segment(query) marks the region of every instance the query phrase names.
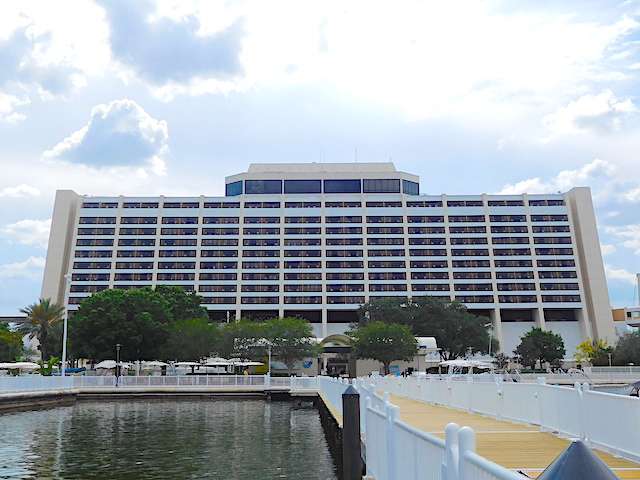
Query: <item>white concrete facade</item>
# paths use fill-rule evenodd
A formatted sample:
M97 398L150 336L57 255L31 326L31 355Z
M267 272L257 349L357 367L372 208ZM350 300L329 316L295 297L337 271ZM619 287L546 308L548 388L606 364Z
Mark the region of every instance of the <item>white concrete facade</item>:
M614 339L614 329L589 188L575 188L564 194L526 195L419 195L418 176L397 171L392 163L307 164L252 164L247 172L226 178L226 197L91 197L60 190L56 197L42 295L62 302L65 272L73 275L67 302L71 310L85 297L100 289L165 284L182 285L201 294L214 320L265 315L300 315L311 321L318 338L346 331L359 305L380 296L416 297L429 294L464 302L469 309L490 318L504 351L510 355L523 327L535 325L563 334L571 358L576 342L589 338Z

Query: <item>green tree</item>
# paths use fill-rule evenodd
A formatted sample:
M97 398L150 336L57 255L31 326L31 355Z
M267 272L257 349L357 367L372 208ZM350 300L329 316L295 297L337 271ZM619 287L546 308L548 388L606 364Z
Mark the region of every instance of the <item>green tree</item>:
M632 363L636 365L640 365L640 331L636 331L634 332L623 335L619 340L614 351L614 360L617 365L625 365Z
M207 309L201 306L202 297L198 295L194 292L188 291L178 286L162 285L157 285L155 291L165 298L169 305L170 316L174 321L199 318L208 319Z
M389 367L392 362L398 360L410 361L414 358L417 352L417 341L410 328L406 325L394 323L387 323L379 321L374 321L348 332L353 342L353 351L357 358L366 358L376 360L383 364L385 374L389 374Z
M7 325L3 323L0 323L0 362L12 362L18 359L18 357L22 354L23 350L22 336L19 332L11 331Z
M241 319L240 321L223 324L220 331L220 337L217 348L217 353L222 357L227 358L236 357L254 359L262 358L265 354L266 350L266 344L263 340L265 336L264 327L263 323L251 321L252 320Z
M607 344L606 340L601 339L599 340L587 340L579 344L576 349L576 353L575 357L577 361L590 363L595 366L605 366L609 364L609 354L613 354L614 349Z
M286 317L284 318L276 318L268 320L264 323L264 334L266 339L271 346L273 357L277 358L287 366L290 376L296 362L302 359L315 356L317 352L317 348L313 340L313 334L311 326L306 320L292 317Z
M502 370L506 369L508 366L511 359L503 353L498 353L494 358L493 362L495 365L497 369Z
M435 337L442 359L446 360L465 356L469 352L487 352L489 345L489 334L485 325L488 319L470 314L465 306L458 302L451 302L436 298L426 296L417 298L411 302L401 299L388 299L376 300L362 306L359 310L360 326L369 322L379 321L390 323L399 323L409 326L415 336L428 336ZM492 351L497 351L499 346L495 337L492 341Z
M167 342L164 349L164 359L183 361L197 361L203 357L207 356L216 350L221 334L219 328L215 325L210 324L207 319L201 318L196 318L192 319L184 319L176 321L169 326L169 334Z
M169 335L169 325L172 321L170 304L164 296L150 288L128 290L116 289L104 290L89 297L81 303L77 312L72 316L69 326L69 333L75 356L96 360L115 359L115 344L121 344L121 360L149 360L159 357Z
M521 342L513 352L519 363L535 369L538 360L541 367L546 362L554 364L560 361L566 353L563 340L561 336L552 332L543 330L540 328L534 327L521 337Z
M48 349L49 344L47 341L50 330L58 323L62 321L64 317L64 307L51 302L51 300L41 298L38 302L28 306L20 310L22 313L26 314L27 318L25 322L20 325L19 330L28 335L29 339L37 338L39 342L39 349L41 353L42 359L46 361L50 357L51 353Z

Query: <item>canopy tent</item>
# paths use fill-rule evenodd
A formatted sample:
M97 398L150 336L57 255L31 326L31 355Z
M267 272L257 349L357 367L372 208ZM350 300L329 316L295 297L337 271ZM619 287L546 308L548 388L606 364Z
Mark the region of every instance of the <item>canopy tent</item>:
M265 365L264 363L255 361L245 360L241 360L243 361L234 362L233 365L236 366L246 367L251 366L261 366Z
M160 368L170 366L167 363L159 361L145 361L147 362L143 362L142 367L143 369L154 368Z
M182 361L180 362L175 362L173 365L176 367L194 367L199 366L202 364L198 362L186 361Z
M205 359L204 366L210 366L214 367L219 366L228 366L233 364L233 360L229 360L219 357L215 357L213 358ZM238 360L240 359L235 359Z

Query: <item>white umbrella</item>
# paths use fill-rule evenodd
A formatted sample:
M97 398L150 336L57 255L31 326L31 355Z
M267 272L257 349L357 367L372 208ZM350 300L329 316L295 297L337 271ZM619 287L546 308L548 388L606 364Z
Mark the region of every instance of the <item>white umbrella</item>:
M149 362L144 362L143 367L143 368L150 367L152 368L157 367L164 367L168 366L168 364L164 362L158 361L147 361Z
M223 358L219 357L215 357L206 360L204 365L207 366L227 366L233 364L233 360L227 360Z
M13 369L32 370L39 369L41 365L31 362L7 362L3 363L0 363L0 369Z
M255 361L245 360L246 361L235 362L234 365L241 366L261 366L265 365L264 363Z
M116 361L112 360L105 360L95 365L94 369L115 369L117 364L116 365ZM123 368L128 369L132 368L131 364L123 362L120 362L120 367Z
M174 366L179 367L191 367L198 366L202 365L198 362L185 361L183 362L176 362L175 361Z

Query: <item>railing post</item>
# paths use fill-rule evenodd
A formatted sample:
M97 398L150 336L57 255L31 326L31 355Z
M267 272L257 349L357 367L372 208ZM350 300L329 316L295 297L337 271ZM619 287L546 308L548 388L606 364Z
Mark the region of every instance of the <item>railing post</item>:
M387 400L385 401L386 425L387 455L387 480L394 480L398 478L396 474L396 465L397 461L395 431L395 423L398 417L399 407L392 404Z
M343 456L343 480L361 480L362 476L361 440L360 431L360 396L357 391L353 386L349 386L342 394L343 424Z
M458 433L460 426L454 423L448 423L445 428L445 452L443 458L443 463L441 467L441 476L442 480L458 480L458 461L457 457L458 451Z
M475 432L469 427L462 427L458 433L459 446L458 459L459 462L458 467L458 480L474 480L466 470L466 454L475 452Z

